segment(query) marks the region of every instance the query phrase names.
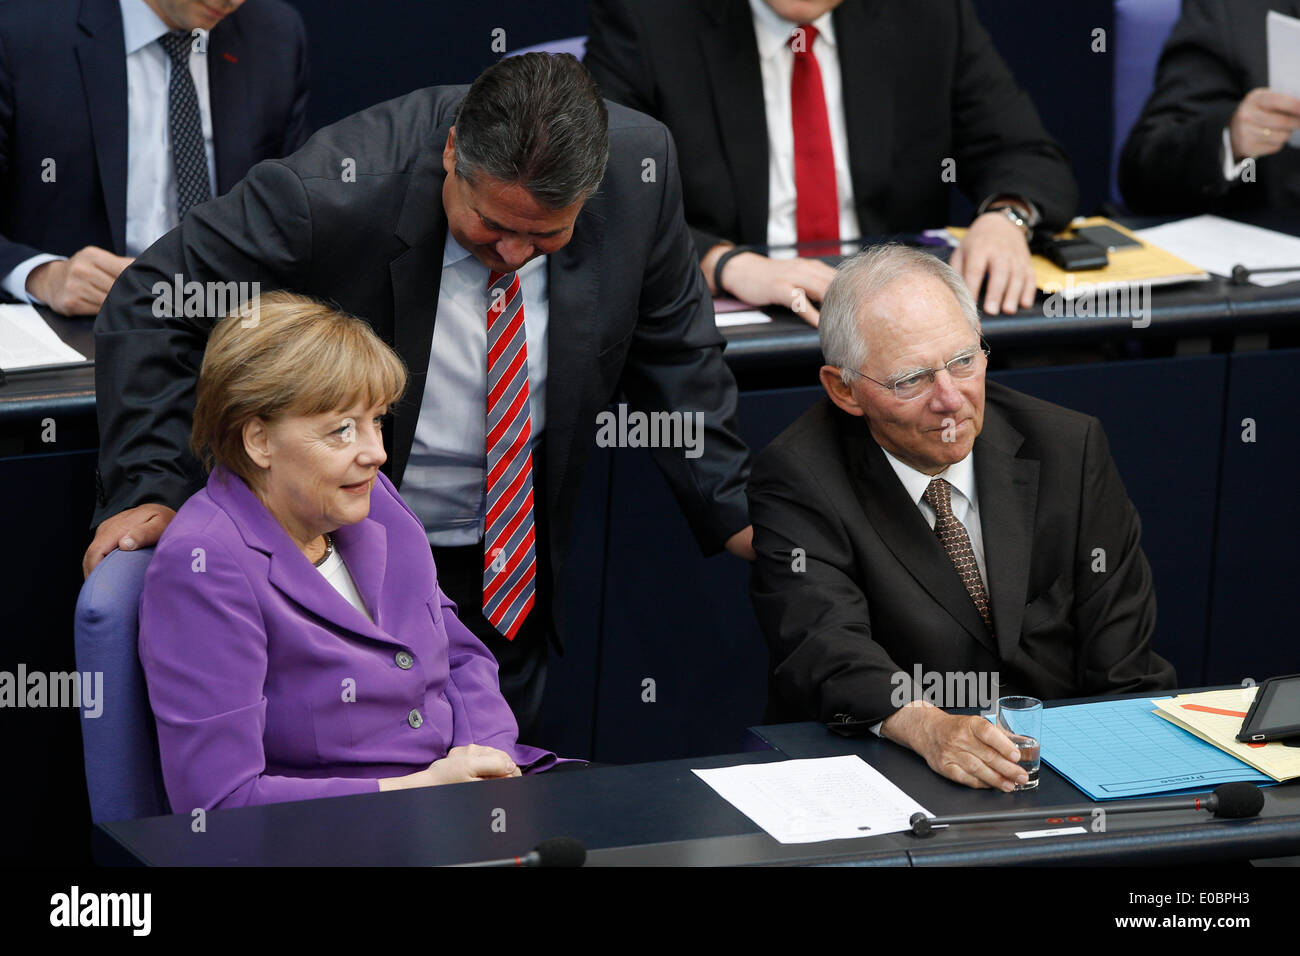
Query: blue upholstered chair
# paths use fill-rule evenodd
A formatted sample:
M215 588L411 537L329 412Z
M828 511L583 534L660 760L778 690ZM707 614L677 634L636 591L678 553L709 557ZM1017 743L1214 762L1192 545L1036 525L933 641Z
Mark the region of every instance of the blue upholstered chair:
M1114 0L1114 40L1111 52L1113 67L1113 137L1110 167L1110 200L1123 210L1124 203L1118 187L1117 173L1120 155L1128 136L1153 88L1157 64L1165 43L1181 12L1181 0Z
M162 781L155 725L137 652L138 606L146 570L154 551L153 547L131 552L113 551L97 566L80 590L75 617L75 652L78 671L103 673L104 701L100 717L90 719L83 711L81 721L86 775L92 818L96 823L160 815L170 812Z

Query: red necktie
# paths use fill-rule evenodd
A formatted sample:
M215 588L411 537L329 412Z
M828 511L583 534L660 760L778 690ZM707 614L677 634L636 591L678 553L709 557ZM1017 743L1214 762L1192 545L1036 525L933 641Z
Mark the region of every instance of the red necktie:
M826 102L819 65L812 50L818 35L817 29L810 25L803 25L792 32L789 42L794 54L791 88L792 125L794 145L797 238L800 243L839 238L839 216L834 158Z
M487 620L509 640L513 640L534 604L536 565L534 541L531 436L526 335L521 287L516 273L491 272L489 278L487 326L486 493L487 504L483 584L483 613Z

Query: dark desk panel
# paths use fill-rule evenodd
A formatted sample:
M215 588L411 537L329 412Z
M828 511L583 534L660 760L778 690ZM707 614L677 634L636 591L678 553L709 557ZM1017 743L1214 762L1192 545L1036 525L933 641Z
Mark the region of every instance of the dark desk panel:
M1300 501L1295 482L1300 473L1300 447L1295 426L1297 398L1300 393L1300 350L1234 354L1229 357L1227 401L1222 439L1222 475L1219 483L1217 535L1214 551L1211 633L1217 635L1208 652L1206 680L1234 682L1249 676L1255 680L1300 671L1300 645L1296 638L1296 623L1300 618L1300 588L1296 585L1300 562L1295 545L1300 539ZM1249 422L1253 422L1253 441L1247 441Z
M754 824L711 791L690 770L780 760L781 754L768 751L690 760L542 774L523 778L268 805L208 813L205 833L193 833L189 814L113 823L97 827L96 858L105 863L141 862L149 865L430 866L496 859L525 854L544 839L567 835L594 849L706 839L760 833Z
M835 841L846 843L873 843L887 840L907 853L910 865L1088 865L1093 864L1162 865L1286 856L1300 852L1300 785L1290 784L1265 788L1265 806L1258 817L1246 820L1218 820L1202 810L1105 815L1103 832L1094 832L1092 817L1061 823L1047 823L1054 807L1090 804L1089 798L1044 763L1038 789L1011 794L990 790L972 790L933 773L918 754L875 736L844 738L815 723L798 723L754 728L757 737L794 760L856 754L879 770L934 815L1043 808L1043 819L955 826L936 831L929 839L896 833L866 841ZM1061 826L1083 826L1089 833L1022 840L1014 833ZM1104 811L1105 801L1092 804Z
M1300 311L1300 282L1274 287L1236 286L1219 277L1207 281L1154 289L1151 300L1150 326L1136 329L1130 314L1099 316L1053 316L1046 314L1043 299L1011 316L981 316L982 333L994 349L1072 346L1095 346L1102 343L1137 344L1175 337L1205 336L1223 333L1238 334L1296 328ZM773 323L728 328L727 362L738 372L822 364L817 332L788 310L772 309Z
M1262 814L1253 820L1219 821L1199 811L1109 816L1100 832L1024 841L1015 832L1049 827L1052 806L1088 803L1077 790L1044 766L1037 791L1017 794L971 790L936 776L916 755L879 738L844 739L813 723L755 728L754 734L780 750L549 774L518 779L262 806L208 813L205 832L194 833L188 814L107 824L96 828L96 859L108 864L259 866L445 865L521 855L545 839L562 834L580 840L589 849L588 865L770 865L811 864L942 865L967 864L1165 864L1281 856L1300 851L1300 787L1269 788ZM1042 807L1044 820L954 827L923 839L904 834L781 846L690 772L697 769L856 753L877 768L934 814L1025 807Z

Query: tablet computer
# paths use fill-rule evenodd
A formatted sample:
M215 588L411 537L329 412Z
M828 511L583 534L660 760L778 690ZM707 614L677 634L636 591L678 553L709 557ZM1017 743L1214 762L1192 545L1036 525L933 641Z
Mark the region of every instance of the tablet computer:
M1268 679L1261 684L1236 739L1245 743L1265 742L1300 736L1300 673Z

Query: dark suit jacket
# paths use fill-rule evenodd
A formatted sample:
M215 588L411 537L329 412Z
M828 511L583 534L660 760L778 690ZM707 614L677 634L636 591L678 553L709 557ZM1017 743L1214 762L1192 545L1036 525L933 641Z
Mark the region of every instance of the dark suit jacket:
M88 244L125 256L128 144L127 73L119 0L11 0L0 5L0 278L38 252L69 256ZM208 63L217 193L227 192L257 161L290 153L305 141L308 65L304 27L297 11L280 0L252 0L220 22L209 35ZM55 182L44 182L41 175L46 157L55 160Z
M1149 648L1156 610L1151 574L1140 546L1139 516L1126 495L1098 420L988 382L984 426L974 445L974 464L995 638L989 636L951 561L862 420L841 411L826 398L809 410L757 457L749 489L758 560L752 582L752 600L772 654L774 719L820 719L846 731L860 731L895 711L896 675L927 671L997 673L1002 694L1025 693L1045 699L1173 687L1174 670ZM1104 551L1105 571L1093 571L1097 549ZM802 548L807 568L798 571L795 548Z
M1075 212L1078 191L1065 152L1045 133L1029 96L1019 89L966 0L846 0L833 13L839 54L853 193L863 236L922 230L946 224L949 216L948 184L941 179L944 158L956 159L956 183L975 203L993 194L1014 193L1035 201L1048 224L1061 225ZM757 43L748 0L593 0L586 63L608 97L654 116L668 125L680 150L686 211L700 255L723 239L750 244L767 243L769 176L768 141Z
M1120 188L1131 210L1144 214L1188 215L1209 212L1235 216L1259 209L1300 206L1300 150L1287 146L1274 155L1256 159L1256 182L1226 181L1222 173L1222 134L1241 100L1250 90L1268 85L1266 17L1269 10L1300 18L1300 0L1184 0L1181 18L1175 26L1160 58L1154 88L1123 149L1118 172Z
M444 143L466 87L434 87L379 104L318 132L292 157L261 163L226 196L198 207L119 277L96 321L96 381L104 492L94 521L151 500L178 508L203 480L187 449L197 373L213 318L153 318L151 287L180 273L188 280L259 281L263 292L282 287L325 299L366 320L402 357L411 373L407 390L384 434L389 458L383 469L400 488L424 391L448 227L442 202ZM539 562L550 556L550 581L559 581L572 517L599 414L620 389L640 409L702 411L705 425L702 457L686 459L681 448L652 451L705 552L716 551L749 522L744 494L749 457L735 427L736 390L681 211L676 157L666 128L649 118L611 103L609 111L610 157L603 182L576 219L572 241L548 258L549 298L547 409L542 461L534 464L535 493L551 529L549 547L538 545ZM342 179L344 160L355 160L355 182ZM655 181L643 181L644 159L654 159ZM548 575L539 567L539 592Z

